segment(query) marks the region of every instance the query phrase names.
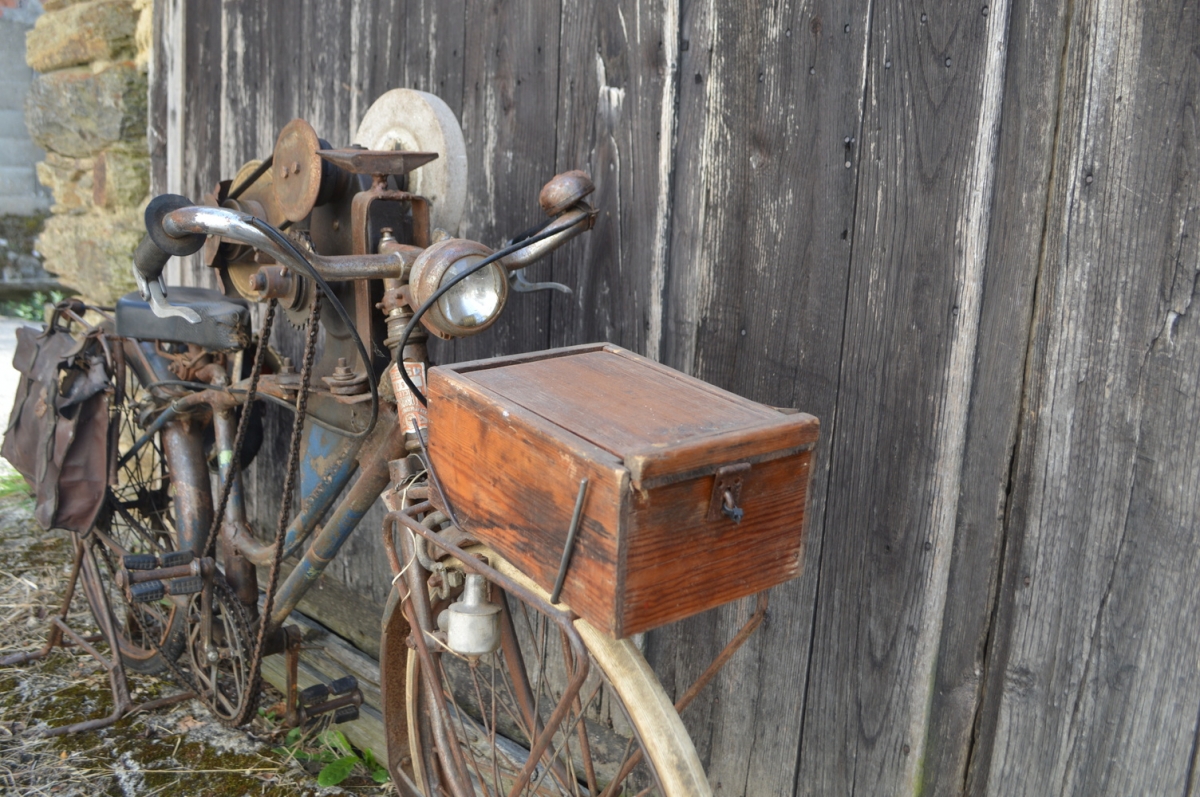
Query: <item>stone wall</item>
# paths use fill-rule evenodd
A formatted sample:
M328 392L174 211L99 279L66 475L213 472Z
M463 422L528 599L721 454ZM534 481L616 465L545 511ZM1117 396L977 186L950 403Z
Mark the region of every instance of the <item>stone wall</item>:
M0 0L0 215L28 216L43 213L49 206L49 194L38 183L33 165L45 155L30 139L24 120L23 106L34 74L25 64L25 35L43 9L33 0Z
M131 255L143 233L142 214L149 192L149 160L146 142L147 66L149 61L151 0L46 0L44 12L26 38L27 64L40 73L31 87L24 108L31 138L46 151L45 160L37 165L38 180L53 192L54 202L38 244L46 269L93 302L108 304L135 287L130 269Z

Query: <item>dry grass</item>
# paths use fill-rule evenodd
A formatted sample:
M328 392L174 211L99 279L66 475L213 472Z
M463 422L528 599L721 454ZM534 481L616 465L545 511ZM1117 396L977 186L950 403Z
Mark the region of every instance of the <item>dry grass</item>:
M156 712L128 717L108 729L65 737L41 738L35 730L108 714L112 706L107 675L102 666L84 652L56 650L41 662L0 669L0 792L27 795L231 795L395 794L391 786L378 787L365 777L356 777L339 788L320 789L313 774L296 761L271 753L283 730L261 717L246 729L232 730L218 724L198 701L190 701ZM30 500L17 494L0 498L0 655L22 650L38 650L44 643L47 621L57 611L70 567L71 545L67 534L45 534L32 520ZM135 701L171 694L178 689L172 682L130 674L130 688ZM97 632L83 597L77 595L68 620L81 633Z

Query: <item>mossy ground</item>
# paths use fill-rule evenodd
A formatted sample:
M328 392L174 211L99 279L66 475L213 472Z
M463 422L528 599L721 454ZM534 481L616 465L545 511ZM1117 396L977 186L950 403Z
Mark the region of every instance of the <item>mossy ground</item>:
M317 785L315 773L271 751L281 740L283 729L260 717L246 729L229 729L216 722L199 702L191 701L126 718L106 729L56 738L39 738L36 729L109 715L112 703L107 674L100 663L84 652L56 650L39 662L0 669L0 793L60 795L205 795L237 797L244 795L395 794L391 785L377 786L364 773L357 773L338 787L323 789ZM72 548L68 535L43 533L32 520L32 504L18 488L0 498L0 655L20 650L37 650L44 642L47 621L58 608L69 572ZM176 693L177 689L170 681L130 674L129 686L135 702ZM75 598L69 618L70 626L87 635L97 629L82 597Z

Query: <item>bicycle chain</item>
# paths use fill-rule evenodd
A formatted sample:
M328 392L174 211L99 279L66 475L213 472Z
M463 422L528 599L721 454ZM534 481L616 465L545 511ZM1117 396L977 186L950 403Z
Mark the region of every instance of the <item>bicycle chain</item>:
M310 382L315 356L320 314L320 293L314 296L309 317L299 391L289 451L289 458L274 543L274 553L258 627L258 632L241 709L232 724L239 725L245 723L254 709L256 702L250 701L258 693L261 683L261 669L267 629L269 625L282 558L285 537L290 517L296 475L299 465L300 441L307 409Z

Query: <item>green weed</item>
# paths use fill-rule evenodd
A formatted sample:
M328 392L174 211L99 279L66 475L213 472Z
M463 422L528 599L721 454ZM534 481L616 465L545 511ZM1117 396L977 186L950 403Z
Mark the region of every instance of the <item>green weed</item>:
M313 739L309 739L301 728L293 728L288 732L283 745L272 749L276 754L301 761L323 764L317 778L319 786L326 787L341 784L359 765L365 770L375 783L382 784L391 780L388 771L376 758L370 749L356 750L341 731L332 729L321 732Z

